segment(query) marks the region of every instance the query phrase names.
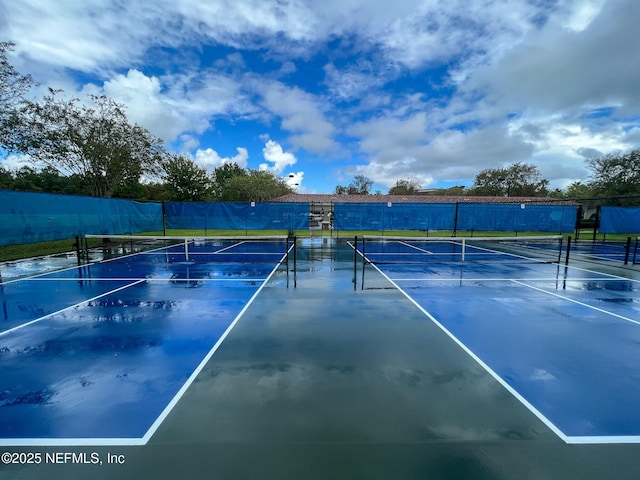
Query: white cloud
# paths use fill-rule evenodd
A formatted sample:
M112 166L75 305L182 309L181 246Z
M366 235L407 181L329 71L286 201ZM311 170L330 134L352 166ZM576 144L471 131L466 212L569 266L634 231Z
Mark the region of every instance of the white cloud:
M592 21L596 18L600 11L606 0L582 0L584 1L575 2L575 8L570 13L566 23L567 28L573 31L579 32L587 28Z
M272 140L268 140L263 149L263 153L264 159L270 163L264 163L260 164L260 169L265 170L269 170L278 175L282 173L286 168L297 163L296 157L291 152L285 152L280 144Z
M106 94L128 106L128 117L187 153L198 147L200 136L223 118L229 125L244 119L260 120L262 127L277 123L295 155L282 151L266 163L272 170L292 167L290 155L301 164L307 153L333 158L349 149L361 166L346 166L345 171L362 172L385 186L413 174L425 182L472 178L480 169L522 161L538 162L551 181L566 182L571 175L585 175L583 152L625 151L640 144L638 83L640 79L640 52L636 47L640 3L634 0L580 0L525 2L452 0L447 2L404 0L389 2L346 0L267 2L259 0L221 0L214 2L159 0L151 3L56 0L4 1L0 28L18 44L12 58L18 69L53 87ZM214 149L200 150L194 155L211 168L225 161ZM203 46L228 47L219 58L199 58ZM327 60L314 77L298 80L320 55ZM239 150L235 160L247 164L248 154ZM606 117L591 114L604 107L612 110ZM252 74L259 49L264 61ZM78 85L86 76L93 78L94 85ZM148 61L160 59L162 64L148 65ZM340 145L345 133L352 138Z
M28 155L18 155L12 154L1 160L0 166L5 169L14 171L19 169L25 166L32 166L32 163Z
M304 190L301 186L304 178L304 172L300 171L298 172L293 172L284 177L283 177L288 186L297 191L304 194Z
M291 133L289 140L294 146L305 149L310 152L323 154L338 147L332 137L335 133L335 128L325 117L322 105L317 98L297 87L291 87L279 82L270 82L266 84L261 82L256 86L262 94L263 104L268 111L282 119L280 127Z
M195 161L197 165L204 168L209 172L213 171L216 168L224 164L235 163L242 168L246 168L249 156L246 148L237 147L237 155L230 157L222 157L214 150L210 148L196 151L195 156Z

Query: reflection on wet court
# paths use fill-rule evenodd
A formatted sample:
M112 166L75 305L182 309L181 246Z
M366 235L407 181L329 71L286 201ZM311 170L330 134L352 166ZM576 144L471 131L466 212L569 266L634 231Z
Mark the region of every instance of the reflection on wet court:
M636 280L553 263L503 262L375 262L373 246L356 255L352 239L299 239L295 271L286 247L278 246L274 260L262 263L218 262L153 255L131 262L108 261L2 284L3 320L0 356L4 365L0 398L0 435L5 445L121 445L130 461L122 478L138 478L142 468L150 479L199 469L224 477L323 478L336 474L345 478L534 478L604 478L614 464L620 479L640 470L633 453L640 430L638 414L638 284ZM627 459L625 468L615 459Z

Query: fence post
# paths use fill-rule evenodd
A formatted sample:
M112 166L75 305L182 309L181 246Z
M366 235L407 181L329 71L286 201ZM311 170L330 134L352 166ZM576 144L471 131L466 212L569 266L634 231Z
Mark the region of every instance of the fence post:
M456 202L455 206L454 219L453 237L456 237L457 235L458 220L459 208L459 202Z

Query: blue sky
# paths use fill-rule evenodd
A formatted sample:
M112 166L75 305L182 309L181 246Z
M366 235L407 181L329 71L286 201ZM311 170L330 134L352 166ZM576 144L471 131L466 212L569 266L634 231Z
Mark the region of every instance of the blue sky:
M88 0L0 0L0 39L17 43L10 59L19 72L32 75L43 93L48 87L63 89L68 95L105 94L127 106L128 117L164 140L170 152L185 154L209 170L231 160L244 167L268 169L292 182L300 193L331 193L337 184L346 185L358 174L374 180L376 189L384 193L399 179L414 179L425 188L471 184L478 171L524 162L537 166L552 187L563 188L574 181L588 181L587 159L638 148L640 141L640 52L636 31L640 5L636 0L466 0L428 1L326 0L322 2L298 0L244 0L127 2ZM18 156L2 159L10 167L21 165Z

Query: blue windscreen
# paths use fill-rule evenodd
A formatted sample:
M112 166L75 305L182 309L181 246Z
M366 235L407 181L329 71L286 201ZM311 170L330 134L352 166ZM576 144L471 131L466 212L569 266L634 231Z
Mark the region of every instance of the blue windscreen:
M570 232L575 229L577 217L577 206L557 205L511 204L496 204L460 203L458 207L458 216L457 229L471 231L498 231L521 232Z
M309 212L310 207L308 203L246 203L224 202L167 202L165 206L165 220L167 229L230 230L292 230L309 228Z
M335 203L334 208L334 228L340 230L453 230L455 217L455 204L444 203L440 204L410 203Z
M86 234L121 234L162 231L162 208L160 203L144 203L127 200L13 191L0 190L0 245L24 244L37 242L67 239Z
M599 233L640 233L640 207L601 207Z
M334 228L338 230L420 230L424 231L445 230L530 232L570 232L575 229L577 214L577 206L520 204L489 204L461 202L457 204L453 203L335 203L334 208Z

